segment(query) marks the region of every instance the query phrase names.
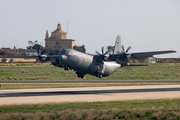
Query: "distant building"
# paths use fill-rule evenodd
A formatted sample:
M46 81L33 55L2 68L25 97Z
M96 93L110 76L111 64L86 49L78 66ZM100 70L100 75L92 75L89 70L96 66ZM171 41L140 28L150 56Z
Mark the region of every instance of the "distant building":
M34 56L38 55L37 52L26 52L26 55L30 56Z
M1 51L3 51L7 53L7 54L18 55L19 53L19 49L15 49L7 48L1 48Z
M1 53L3 50L6 54L7 55L28 55L25 53L30 52L37 53L37 51L32 49L33 50L29 49L20 49L22 48L17 49L5 48L1 48Z
M61 51L63 49L70 48L68 49L73 49L75 42L75 40L73 39L67 39L67 34L66 32L62 30L61 25L62 24L58 24L57 27L57 29L51 33L51 36L49 36L49 34L47 30L46 29L45 42L45 48L54 50L58 50Z
M154 57L149 57L145 59L145 62L148 63L156 63L156 58Z
M157 58L157 62L160 63L180 63L180 58Z

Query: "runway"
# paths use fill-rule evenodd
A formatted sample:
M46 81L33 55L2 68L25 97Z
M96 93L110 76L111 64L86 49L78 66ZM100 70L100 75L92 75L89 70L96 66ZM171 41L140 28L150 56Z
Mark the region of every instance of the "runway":
M32 81L0 81L0 83L180 83L180 80L172 81L174 80L166 80L168 81L164 80L160 81L162 80L155 81L157 80L153 80L149 81L151 80L137 81L138 80L132 81L133 80L129 81L127 80L121 81L123 80L113 81L110 80L109 82L108 80L104 81L100 80L92 81L84 81L86 80L82 81L44 81L46 80L42 81L36 81L30 80Z
M105 101L109 101L130 100L151 99L155 99L176 98L180 98L180 85L150 85L148 86L125 86L105 87L96 87L66 88L62 88L42 89L29 89L5 90L1 90L0 93L0 105L21 104L32 104L43 103L64 102L88 102Z

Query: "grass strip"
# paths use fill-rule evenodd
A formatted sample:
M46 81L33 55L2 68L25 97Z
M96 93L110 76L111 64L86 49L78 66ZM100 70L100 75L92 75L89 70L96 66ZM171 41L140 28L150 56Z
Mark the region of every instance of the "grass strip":
M79 119L79 120L90 119L96 120L97 119L103 119L107 120L112 119L116 119L117 116L119 120L120 119L180 119L180 99L162 99L160 100L147 100L125 101L121 101L99 102L94 102L72 103L58 103L44 104L12 105L4 106L0 106L0 117L2 120L9 119L17 119L21 120L28 119L37 119L41 120L48 119L56 119L65 120L70 119L74 120Z
M21 84L22 83L16 84L17 83L13 84L1 84L1 86L0 90L13 89L29 89L44 88L66 88L81 87L101 87L116 86L134 86L149 85L175 85L180 84L180 83L92 83L94 84L88 83L75 83L71 84L67 83L58 83L50 84L42 83L44 84L35 83L31 84L33 83Z
M118 70L111 75L107 77L104 77L100 79L94 76L90 75L87 74L83 79L77 77L77 76L73 70L66 71L62 68L55 67L51 65L47 64L15 64L17 65L9 64L0 64L0 80L180 80L180 65L179 63L169 64L163 64L155 63L157 64L152 64L149 66L131 66L123 67Z

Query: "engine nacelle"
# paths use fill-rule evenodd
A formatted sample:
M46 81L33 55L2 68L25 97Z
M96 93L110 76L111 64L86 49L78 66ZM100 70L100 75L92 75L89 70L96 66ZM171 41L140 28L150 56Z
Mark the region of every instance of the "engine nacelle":
M40 55L40 61L46 61L47 59L47 55Z
M109 54L105 54L104 57L104 61L107 61L109 57Z
M51 64L57 67L59 67L63 68L63 67L60 63L56 61L52 61Z
M123 61L119 59L116 59L116 63L121 64L123 66L128 66L129 64L129 62Z

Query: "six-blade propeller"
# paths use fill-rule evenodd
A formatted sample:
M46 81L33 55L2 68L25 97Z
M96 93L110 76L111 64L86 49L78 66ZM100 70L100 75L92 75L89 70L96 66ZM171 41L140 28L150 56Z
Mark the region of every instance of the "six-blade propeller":
M47 55L42 55L46 52L45 48L41 53L40 55L40 50L38 48L37 51L38 57L41 62L43 62L47 60Z
M104 47L101 48L102 54L97 51L96 50L96 54L100 55L103 61L106 61L108 59L109 55L109 52L111 51L107 50L104 54Z

